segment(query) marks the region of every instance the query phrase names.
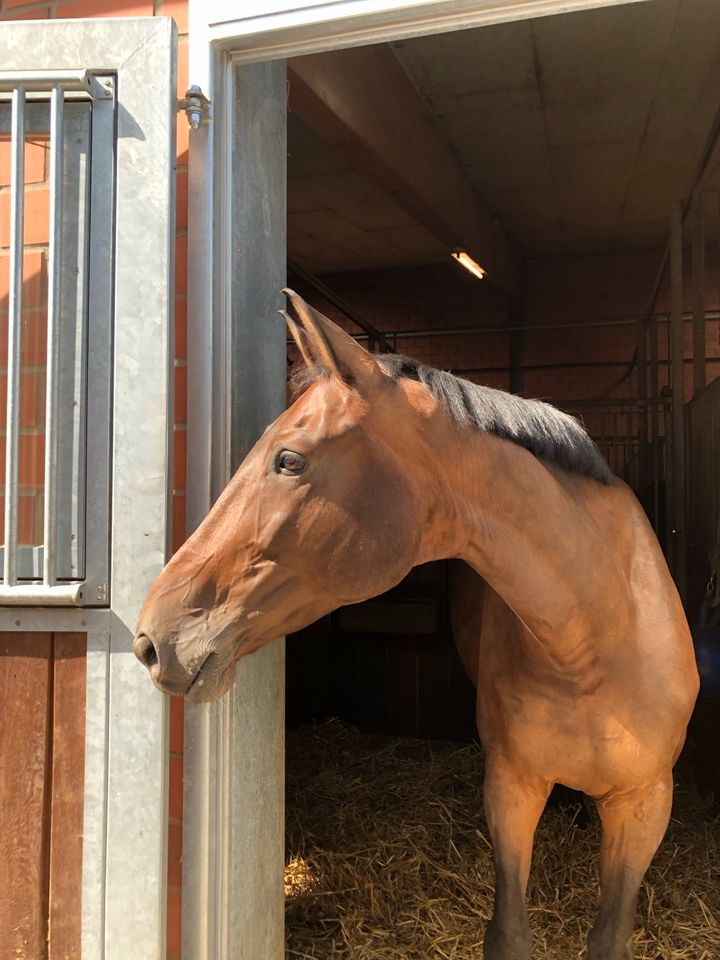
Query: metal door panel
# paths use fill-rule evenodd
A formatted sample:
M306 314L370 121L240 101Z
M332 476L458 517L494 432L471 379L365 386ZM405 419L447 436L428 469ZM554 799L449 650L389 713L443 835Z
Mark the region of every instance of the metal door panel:
M0 606L0 631L65 630L88 633L84 810L83 886L77 898L82 910L82 957L91 960L165 960L168 720L167 699L154 689L130 650L138 607L167 558L170 539L174 256L174 181L176 105L176 30L169 18L125 19L12 22L0 24L0 61L3 73L25 71L14 83L26 89L28 119L45 109L49 87L63 84L65 131L78 134L64 149L62 240L70 266L58 291L70 327L60 327L58 423L61 437L58 461L60 537L76 536L75 576L84 576L85 601L106 609L52 608L42 604L74 601L64 582L22 585L24 606ZM91 126L73 127L76 98L90 105ZM72 315L85 317L84 325L70 323ZM72 477L70 498L61 492ZM65 233L76 229L73 243Z

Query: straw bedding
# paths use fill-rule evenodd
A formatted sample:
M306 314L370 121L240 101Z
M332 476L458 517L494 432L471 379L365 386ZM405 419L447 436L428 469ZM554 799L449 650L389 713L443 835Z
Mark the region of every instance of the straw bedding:
M482 756L479 746L363 735L335 720L291 733L288 738L286 916L287 960L480 960L483 936L492 901L491 851L482 811ZM720 818L693 788L679 785L669 831L643 885L637 919L634 954L638 960L720 960ZM547 809L538 828L529 892L529 909L537 960L574 960L583 956L587 932L597 904L598 823L594 810L586 827L577 807Z

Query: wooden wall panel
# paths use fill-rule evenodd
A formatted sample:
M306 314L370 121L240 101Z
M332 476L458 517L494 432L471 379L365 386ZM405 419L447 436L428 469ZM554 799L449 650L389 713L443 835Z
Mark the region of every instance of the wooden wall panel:
M80 899L82 872L86 665L86 637L82 634L54 634L54 673L52 715L52 744L50 826L48 960L76 960L80 955L81 920Z
M380 598L340 610L287 639L287 722L290 727L335 716L366 731L395 735L470 740L476 736L475 715L475 692L462 667L452 637L448 613L446 564L442 562L414 568L406 579Z
M80 941L85 719L86 637L80 634L0 633L0 957L15 960L80 960Z
M47 797L49 745L49 709L51 696L52 636L48 634L1 633L0 638L0 873L0 955L18 960L43 960L46 954L47 910Z

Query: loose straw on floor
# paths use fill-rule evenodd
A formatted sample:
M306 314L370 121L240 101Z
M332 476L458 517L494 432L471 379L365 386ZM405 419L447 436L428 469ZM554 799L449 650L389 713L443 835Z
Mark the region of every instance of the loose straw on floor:
M365 735L335 721L293 732L288 737L287 797L286 958L294 960L480 960L484 930L491 911L493 881L490 846L482 810L482 754L478 746ZM670 827L643 885L637 917L634 952L637 960L720 960L720 822L694 788L679 786ZM585 955L587 933L597 906L597 866L599 827L594 812L586 829L578 823L577 809L547 809L536 835L528 904L537 960L577 960Z

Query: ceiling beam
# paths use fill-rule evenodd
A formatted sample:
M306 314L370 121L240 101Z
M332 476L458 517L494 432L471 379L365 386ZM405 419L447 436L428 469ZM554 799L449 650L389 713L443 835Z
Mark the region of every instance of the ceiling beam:
M487 272L487 279L509 294L518 293L519 268L509 242L490 212L482 205L454 152L391 49L384 44L295 58L288 61L289 109L303 120L323 141L342 152L350 162L390 196L394 202L445 245L449 255L454 248L464 248Z

